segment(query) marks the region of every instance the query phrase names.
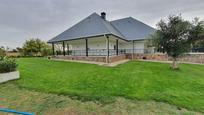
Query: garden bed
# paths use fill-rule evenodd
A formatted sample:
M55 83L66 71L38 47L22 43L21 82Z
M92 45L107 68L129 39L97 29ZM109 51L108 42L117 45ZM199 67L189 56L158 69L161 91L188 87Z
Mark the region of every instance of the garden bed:
M17 66L15 59L6 57L1 57L0 55L0 83L1 83L12 80L17 79L18 79L20 75L19 76L19 71L16 70Z
M19 79L20 78L20 74L19 71L15 71L11 72L5 73L0 73L0 83L6 82L12 80Z

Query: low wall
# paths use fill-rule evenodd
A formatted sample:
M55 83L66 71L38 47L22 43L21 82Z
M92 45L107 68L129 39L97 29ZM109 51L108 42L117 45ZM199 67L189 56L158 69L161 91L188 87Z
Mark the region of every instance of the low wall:
M74 60L87 61L102 62L106 63L106 56L87 56L89 57L83 56L65 56L59 55L61 56L57 55L59 56L53 56L53 58L57 59L61 59ZM126 59L126 55L124 53L123 55L113 56L109 57L109 63L116 62L121 60L125 60Z
M57 59L61 59L74 60L87 61L101 62L106 62L106 57L94 56L88 56L90 57L82 56L54 56L53 58Z
M133 59L131 58L136 59L140 59L149 60L164 61L168 61L169 59L167 55L163 54L134 54L132 57L132 54L126 54L126 58L129 59Z
M6 82L10 80L14 80L20 78L20 74L19 71L13 71L15 72L4 73L0 73L0 83Z
M147 60L162 61L171 61L172 59L173 58L169 57L165 54L134 54L133 57L133 59L142 59ZM196 53L194 54L185 54L181 56L178 60L181 62L186 62L195 63L199 63L204 64L204 53L196 54ZM127 54L126 57L128 59L132 59L132 54Z
M179 61L184 62L198 63L204 64L204 53L199 53L201 54L187 54L183 55L180 59L179 57Z
M17 57L21 56L21 54L17 52L6 52L6 56L11 57Z
M126 59L126 55L124 54L116 56L111 56L109 59L109 61L110 63L115 62L122 60L125 60Z
M170 61L172 60L170 56L169 58L166 54L134 54L132 57L132 54L122 54L124 55L113 56L109 57L109 63L116 62L121 60L130 59L142 59L146 60L163 61ZM90 57L82 56L54 56L54 58L59 59L77 60L86 61L103 62L105 63L106 62L106 58L104 55L103 57L97 56L88 56ZM182 62L199 63L204 64L204 53L200 54L186 54L179 58L178 60L181 62Z

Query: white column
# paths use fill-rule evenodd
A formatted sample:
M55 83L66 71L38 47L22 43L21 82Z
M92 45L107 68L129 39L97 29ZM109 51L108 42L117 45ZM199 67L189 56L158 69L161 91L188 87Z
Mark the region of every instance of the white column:
M134 39L132 42L132 61L134 58Z
M106 59L106 63L109 63L109 36L105 35L104 35L106 40L106 44L107 52Z

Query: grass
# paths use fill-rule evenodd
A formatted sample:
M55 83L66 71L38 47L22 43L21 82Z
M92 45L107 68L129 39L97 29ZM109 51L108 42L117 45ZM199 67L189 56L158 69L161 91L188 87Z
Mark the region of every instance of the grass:
M102 102L113 102L119 97L127 98L132 100L154 100L158 102L164 102L169 103L175 105L179 107L183 107L188 109L197 111L204 112L204 66L200 65L180 64L181 70L174 71L169 69L169 64L148 62L133 61L114 67L109 67L99 66L91 64L84 64L71 62L51 61L46 59L40 58L22 58L18 60L19 68L21 75L21 79L15 82L18 87L23 88L44 92L57 94L68 95L73 98L78 98L83 101L87 101L92 100Z
M75 115L112 115L110 114L117 115L128 115L126 114L135 115L159 115L157 114L166 115L202 115L202 113L197 112L193 112L182 108L178 110L178 107L174 106L164 103L152 101L143 101L133 100L122 98L121 97L117 98L115 102L103 105L99 102L95 101L89 101L83 102L79 100L74 100L66 96L47 93L37 92L23 88L16 87L16 83L14 82L8 82L8 83L0 85L0 107L13 109L21 111L26 111L31 113L35 113L37 115L68 115L66 114ZM0 112L0 115L8 115L7 113L3 114L4 113Z

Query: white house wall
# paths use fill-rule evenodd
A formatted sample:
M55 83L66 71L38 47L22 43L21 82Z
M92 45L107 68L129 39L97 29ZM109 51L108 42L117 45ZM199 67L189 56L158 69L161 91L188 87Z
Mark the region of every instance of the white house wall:
M144 41L138 41L140 42L135 42L134 45L134 50L135 48L134 52L137 53L144 53L145 45Z
M106 40L106 39L103 35L102 37L98 37L88 38L88 47L90 50L93 49L107 49ZM70 51L71 50L85 50L86 48L86 43L85 39L78 39L80 40L76 40L65 42L65 44L69 44L71 47ZM114 45L116 45L116 42L114 38L110 36L109 39L110 40L109 43L109 49L114 49Z
M98 52L102 55L106 55L107 53L106 48L107 50L107 39L103 36L98 37L88 38L88 43L89 55L97 55L96 52ZM119 51L123 49L126 49L126 53L132 53L133 45L132 41L128 42L120 39L114 36L109 36L109 45L110 53L115 53L114 46L115 44L116 46L116 39L120 40L118 45ZM66 41L65 44L65 50L67 50L67 44L69 44L69 50L75 51L76 49L79 54L75 54L78 55L84 55L86 54L85 49L86 51L86 40L84 39L77 39L79 40ZM145 46L145 42L143 41L135 41L134 44L134 52L137 53L144 53Z
M144 53L145 46L145 42L143 41L134 41L134 53ZM119 43L119 49L126 49L126 53L132 53L133 51L133 42L132 41L130 42L123 42Z
M106 55L107 53L107 41L106 41L107 39L103 36L99 37L95 37L86 39L88 40L88 43L89 55L97 55L96 51L97 52L101 54L98 55ZM65 42L65 44L69 44L69 50L75 51L75 55L85 55L86 45L86 40L84 39L77 39L79 40L74 40ZM114 45L116 45L116 40L113 36L109 36L109 44L110 54L114 52L114 53L116 52L112 51L114 49Z

